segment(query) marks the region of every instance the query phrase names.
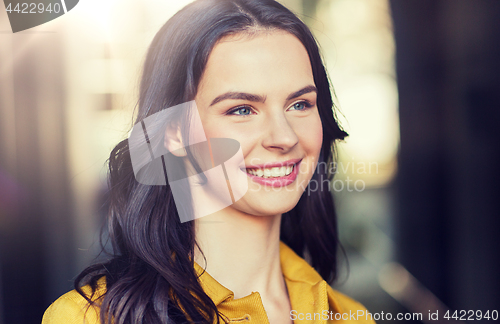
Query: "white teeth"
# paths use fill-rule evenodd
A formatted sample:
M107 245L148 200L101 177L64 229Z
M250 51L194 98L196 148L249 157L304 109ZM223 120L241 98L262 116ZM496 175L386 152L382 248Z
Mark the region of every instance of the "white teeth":
M294 165L290 166L286 166L269 168L261 169L247 169L247 172L252 175L266 178L279 177L283 177L288 175L293 171Z

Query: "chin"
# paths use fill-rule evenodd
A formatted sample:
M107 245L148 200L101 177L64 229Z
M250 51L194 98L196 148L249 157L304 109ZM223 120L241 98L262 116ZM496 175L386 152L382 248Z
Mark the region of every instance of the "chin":
M285 213L293 209L297 204L300 198L300 196L297 197L267 197L263 199L262 198L258 199L253 197L251 197L255 199L245 199L246 197L235 203L233 207L247 214L257 216L273 216Z

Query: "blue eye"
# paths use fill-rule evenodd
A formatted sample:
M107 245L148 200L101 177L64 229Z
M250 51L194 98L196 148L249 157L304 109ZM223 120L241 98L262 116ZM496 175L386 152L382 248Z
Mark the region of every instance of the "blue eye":
M239 107L229 112L228 114L233 115L240 115L244 116L249 115L252 113L251 109L248 107Z
M306 110L308 108L312 107L312 105L305 101L301 101L294 104L290 109L295 110Z

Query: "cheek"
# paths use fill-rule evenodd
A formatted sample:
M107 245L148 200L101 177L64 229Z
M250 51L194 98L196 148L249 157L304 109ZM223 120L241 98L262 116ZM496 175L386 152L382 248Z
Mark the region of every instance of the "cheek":
M319 122L316 125L313 132L311 132L311 150L315 152L316 162L318 159L320 154L323 141L323 130L321 121L318 119Z
M299 140L303 148L309 156L314 157L314 160L317 161L321 150L323 139L323 130L321 120L319 116L320 115L316 115L298 122L298 128L295 132L298 134Z
M303 151L304 151L305 155L300 167L301 172L310 179L316 168L321 150L323 138L323 131L320 119L318 115L317 118L308 118L301 120L298 124L298 128L296 132L299 138L299 142Z
M259 136L262 132L259 127L254 124L238 124L229 122L220 118L206 118L204 121L204 128L207 138L230 138L239 142L244 154L247 154L255 145L258 140Z

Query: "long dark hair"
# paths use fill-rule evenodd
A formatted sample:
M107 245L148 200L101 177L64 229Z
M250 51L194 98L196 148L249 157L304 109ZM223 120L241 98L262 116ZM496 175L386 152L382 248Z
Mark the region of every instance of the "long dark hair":
M339 127L336 120L330 85L315 39L305 24L286 8L273 0L198 0L188 5L173 16L157 33L147 53L141 82L136 123L162 110L194 99L201 76L213 46L224 36L264 29L277 29L289 32L300 40L308 52L317 89L317 104L323 127L323 142L317 169L312 180L320 187L304 193L296 206L282 217L281 239L299 255L306 258L324 279L331 283L336 279L338 242L336 215L328 182L333 176L334 142L348 135ZM152 186L140 184L135 179L130 156L128 141L124 140L112 150L109 160L110 209L108 219L109 238L114 249L109 261L88 267L75 280L75 288L91 303L101 306L101 324L164 323L183 323L187 322L210 323L223 319L212 301L202 289L194 269L194 251L195 243L194 222L180 222L170 186ZM106 294L97 302L80 288L88 283L96 293L98 278L106 277Z

